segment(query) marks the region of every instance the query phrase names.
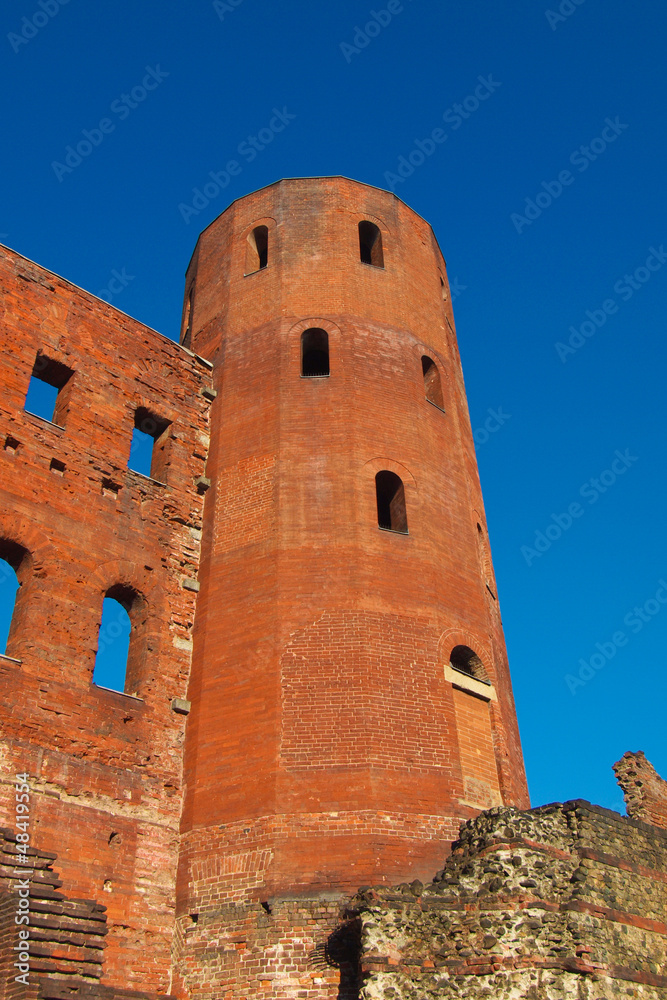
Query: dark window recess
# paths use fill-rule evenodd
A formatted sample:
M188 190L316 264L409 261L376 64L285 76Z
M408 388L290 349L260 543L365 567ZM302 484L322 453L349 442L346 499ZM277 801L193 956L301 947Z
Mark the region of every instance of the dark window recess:
M157 416L145 407L139 407L135 413L135 423L128 462L128 467L134 471L161 482L165 482L167 466L167 446L170 436L170 423L166 420Z
M425 392L426 399L444 411L444 405L440 375L437 367L434 361L430 357L423 355L421 360Z
M59 426L63 426L69 407L69 400L73 371L65 365L38 352L29 385L25 403L25 410Z
M463 645L458 645L452 650L450 658L450 663L453 668L478 680L488 684L490 683L488 676L482 662L475 652L468 647Z
M328 334L325 330L318 328L312 328L303 332L301 336L301 375L307 377L318 377L330 375Z
M253 229L247 238L245 269L245 275L250 274L267 267L268 261L268 227L264 225L260 225Z
M441 294L443 301L447 301L447 293L445 283L442 277L440 277Z
M369 221L363 221L359 223L359 234L360 258L361 262L380 268L384 267L382 240L381 232L377 225Z
M408 530L404 485L400 477L390 471L385 470L377 473L375 477L378 519L378 524L381 528L407 534Z

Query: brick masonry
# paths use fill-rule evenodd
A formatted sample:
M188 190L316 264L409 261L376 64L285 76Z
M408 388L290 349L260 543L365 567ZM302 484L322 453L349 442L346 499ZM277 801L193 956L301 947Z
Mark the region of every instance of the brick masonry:
M659 877L662 839L641 822L665 825L665 784L637 754L618 763L632 823L577 803L526 813L528 796L444 259L429 225L393 195L341 178L283 180L234 203L201 234L186 274L182 344L174 343L16 253L0 249L2 305L0 368L0 555L16 565L20 585L6 655L0 657L0 824L14 829L14 774L31 774L31 842L38 852L56 852L63 894L105 912L104 958L96 988L207 999L274 996L280 1000L418 996L423 986L450 996L456 976L482 989L484 976L495 975L508 996L604 996L589 985L615 978L651 998L663 990ZM109 691L92 684L103 597L110 591L132 594L132 643L125 691ZM384 470L402 479L408 532L378 527L375 475ZM35 365L61 383L53 422L26 413L26 390ZM157 427L152 479L127 469L132 431L141 414ZM328 335L330 375L301 377L301 334L314 327ZM462 856L479 877L496 864L505 933L463 871ZM382 234L382 268L360 259L358 223L373 222ZM390 943L387 929L370 938L369 914L395 919L395 901L415 920ZM547 913L551 930L527 946L514 909ZM268 227L268 265L249 273L248 235L259 225ZM390 886L431 880L463 824L465 828L444 879L422 893ZM459 900L443 925L415 949L422 925L452 894ZM508 828L520 839L492 857L474 852ZM477 654L475 678L449 662L458 645ZM492 922L480 939L457 923L463 912ZM624 895L624 877L652 902L643 913ZM362 954L367 981L358 980L359 932L363 924ZM372 895L349 901L360 885L380 886ZM520 880L537 882L543 910ZM552 974L563 988L538 993ZM556 881L540 882L544 858ZM85 989L63 985L63 998Z

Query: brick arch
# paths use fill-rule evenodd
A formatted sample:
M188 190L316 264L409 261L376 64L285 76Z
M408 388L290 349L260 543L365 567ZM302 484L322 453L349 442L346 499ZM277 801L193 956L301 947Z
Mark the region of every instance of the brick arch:
M354 219L356 224L363 221L368 221L374 223L380 230L383 236L390 233L390 230L384 220L371 214L356 211L348 213Z
M160 647L163 641L162 628L161 588L150 578L149 571L141 564L123 560L111 560L98 567L84 582L88 596L86 615L80 625L82 638L90 653L90 677L92 677L101 621L103 598L111 588L120 586L132 591L139 601L129 609L132 630L127 666L126 689L127 693L140 695L153 680L151 663L158 663Z
M339 377L342 373L342 368L340 351L341 343L341 329L337 324L328 319L320 317L310 317L299 321L291 326L288 331L289 350L288 354L290 371L301 372L301 336L304 331L313 328L318 328L326 331L328 335L329 357L330 370L333 375Z
M1 516L0 521L0 538L19 545L27 552L30 561L28 569L30 577L44 578L54 571L57 564L55 549L50 539L38 528L31 522L23 518L12 516Z
M131 588L143 599L149 604L154 605L153 597L157 588L150 575L143 565L125 560L111 560L98 567L87 579L86 585L97 594L104 594L111 586L119 584Z
M441 634L438 646L438 661L444 665L449 663L449 659L452 649L459 645L463 645L474 651L481 661L492 684L496 685L497 681L495 668L488 642L464 628L456 627L446 630Z

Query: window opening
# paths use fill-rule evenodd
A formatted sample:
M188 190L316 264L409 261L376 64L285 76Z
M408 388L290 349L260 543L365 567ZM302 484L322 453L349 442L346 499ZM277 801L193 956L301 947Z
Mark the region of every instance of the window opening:
M484 683L490 684L488 676L481 660L473 650L466 646L462 645L458 645L451 651L450 662L452 668L468 675Z
M393 472L385 470L377 473L375 477L378 519L378 526L384 529L403 533L407 533L408 529L404 487L402 480Z
M131 603L119 590L117 598L109 595L113 592L109 591L103 601L102 619L99 634L93 680L96 685L121 692L125 692L131 629L129 610Z
M186 303L183 325L182 346L190 349L191 343L191 318L193 294L193 290L191 287Z
M38 353L34 365L25 401L25 410L48 421L62 426L67 412L69 399L69 388L68 384L73 374L72 370L63 364Z
M301 336L301 375L305 377L318 377L329 376L330 372L329 359L328 332L319 328L312 328L303 332Z
M444 411L444 406L440 374L434 361L429 357L424 355L421 359L426 399L440 409Z
M135 413L135 420L131 446L128 461L128 468L145 476L163 482L165 478L167 465L166 454L166 447L170 434L170 423L164 419L157 416L144 407L139 407Z
M268 261L268 235L269 231L267 225L261 225L254 228L250 233L247 238L245 269L245 275L250 274L267 267Z
M23 591L30 572L31 560L28 552L19 544L9 540L0 538L0 654L9 655L8 650L12 644L13 633L18 624L20 616L19 608L25 591Z
M380 268L384 267L381 231L378 226L368 220L359 222L359 233L360 255L361 262Z
M17 593L20 585L14 568L6 558L0 558L0 653L5 655L14 612Z

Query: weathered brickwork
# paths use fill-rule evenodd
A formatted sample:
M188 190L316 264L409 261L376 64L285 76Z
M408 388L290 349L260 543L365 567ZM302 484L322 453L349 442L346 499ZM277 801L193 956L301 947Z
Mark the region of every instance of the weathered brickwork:
M196 595L182 584L198 576L203 500L194 482L205 471L209 401L201 392L212 382L209 364L76 287L11 252L0 251L0 286L2 293L0 372L0 555L14 561L21 582L5 657L0 657L0 824L14 826L14 776L21 771L30 774L30 816L33 844L56 852L68 894L105 903L109 919L104 975L122 986L164 992L168 989L181 799L185 716L172 711L171 699L187 697ZM113 586L127 588L137 597L126 693L112 692L91 684L104 595ZM136 411L141 408L170 424L156 457L162 484L127 469ZM32 372L44 370L44 358L72 372L59 396L53 423L28 413L23 408Z
M667 999L667 810L667 786L641 754L627 754L616 766L631 820L579 801L528 811L527 790L444 261L430 227L391 194L341 178L282 181L236 202L201 235L186 276L181 347L11 251L1 250L0 557L14 566L20 583L6 654L0 657L0 919L0 1000L247 1000L408 1000L463 997L539 1000ZM92 683L104 595L125 600L132 626L125 690L113 692ZM29 985L16 981L18 872L29 871ZM26 390L34 372L59 390L52 421L25 412ZM23 866L16 822L15 774L29 774L30 847ZM135 425L155 437L150 479L127 468ZM301 336L315 328L318 354L307 362Z
M241 934L253 955L255 935L230 915L274 899L350 893L361 883L430 875L445 854L460 822L487 805L528 803L501 623L490 566L480 487L442 255L429 226L392 194L339 178L283 181L237 201L202 233L186 276L183 335L193 350L211 359L217 395L212 407L201 569L194 637L177 912L183 931L176 960L184 991L211 998L232 985L210 945L190 955L199 930L185 935L190 915L227 907L228 933ZM379 528L375 476L384 471L400 478L403 494L392 500L395 518L403 500L408 532ZM487 680L473 690L467 673L444 676L455 646L466 646L478 656ZM329 353L314 374L302 366L302 335L310 329L323 330ZM382 260L362 261L359 222L373 222L381 234ZM266 267L248 249L248 238L260 224L269 229ZM240 963L235 989L253 991ZM336 991L325 981L316 996L333 997ZM441 387L436 405L430 400L436 378ZM425 381L424 357L434 365Z
M628 815L667 830L667 782L658 775L643 753L627 752L613 767L624 794Z
M578 801L523 812L500 806L466 822L447 862L429 887L416 882L392 888L364 889L353 902L361 922L361 965L364 1000L416 1000L423 997L558 1000L567 997L597 1000L626 996L665 1000L667 990L667 835L660 829Z

